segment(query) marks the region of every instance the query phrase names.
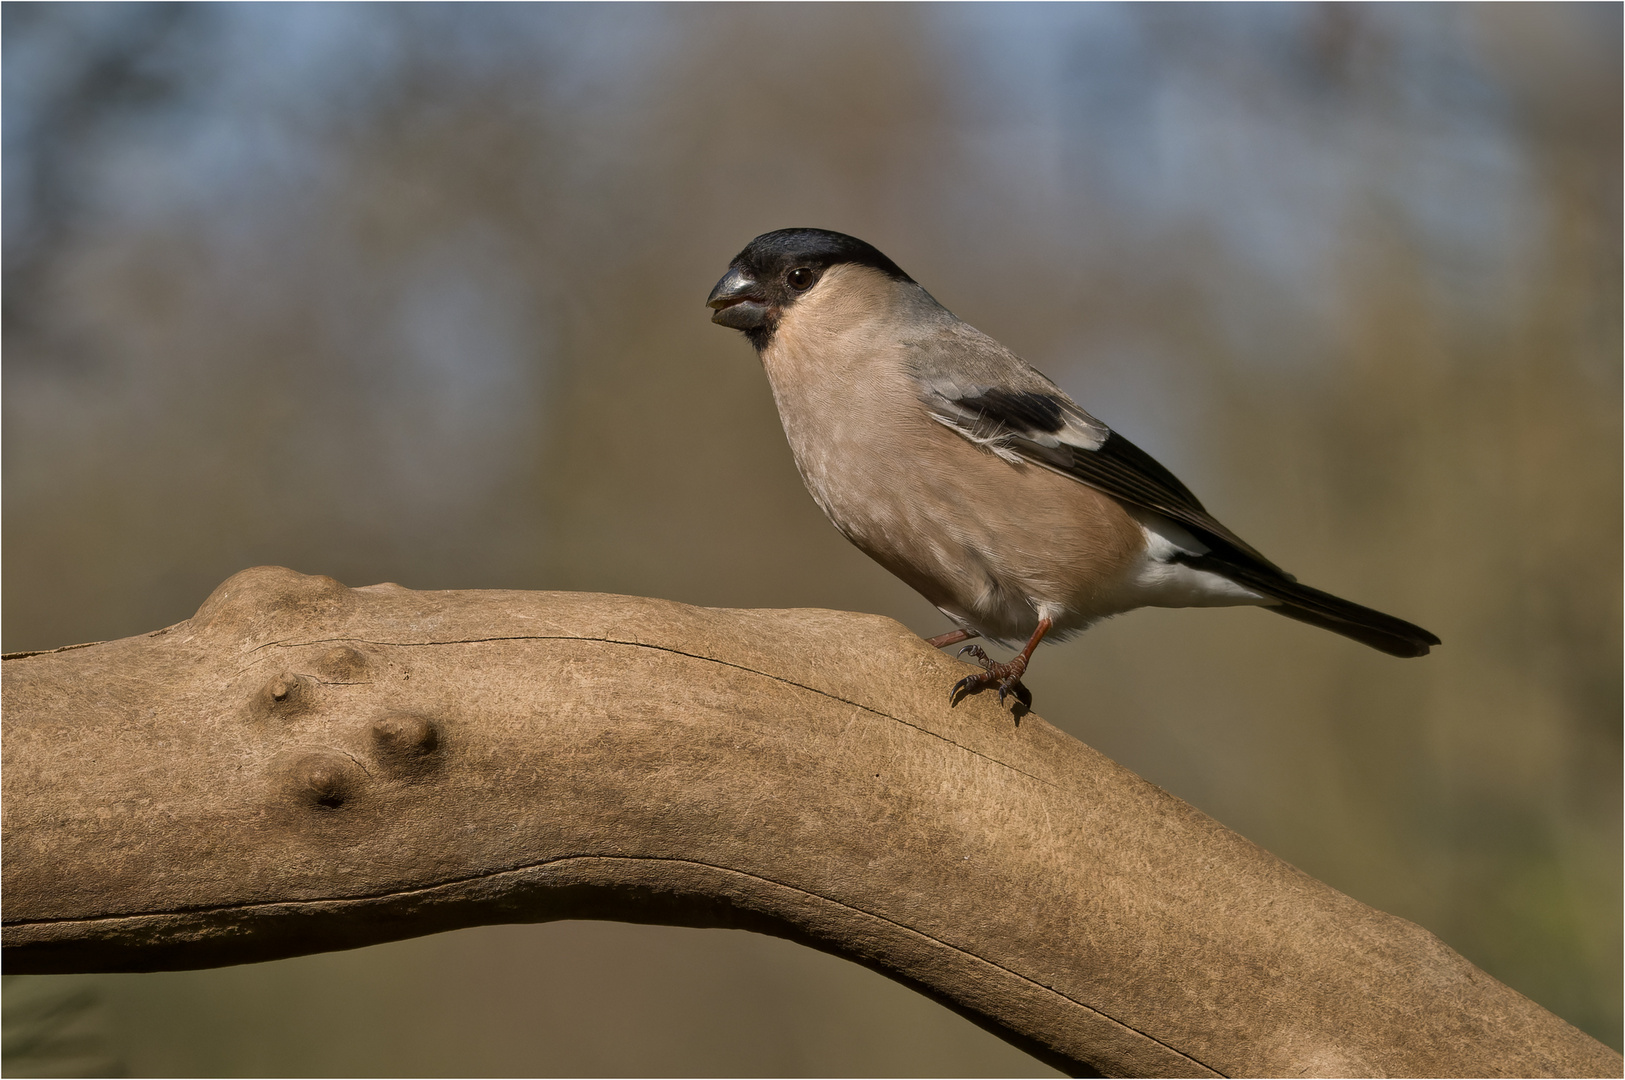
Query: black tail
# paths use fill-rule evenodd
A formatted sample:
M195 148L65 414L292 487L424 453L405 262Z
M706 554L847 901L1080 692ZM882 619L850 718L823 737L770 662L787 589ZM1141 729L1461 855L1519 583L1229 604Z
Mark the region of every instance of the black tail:
M1431 646L1442 644L1437 636L1411 623L1306 586L1278 573L1211 555L1190 558L1189 565L1219 573L1278 602L1267 608L1288 617L1340 634L1383 652L1400 657L1416 657L1428 654Z

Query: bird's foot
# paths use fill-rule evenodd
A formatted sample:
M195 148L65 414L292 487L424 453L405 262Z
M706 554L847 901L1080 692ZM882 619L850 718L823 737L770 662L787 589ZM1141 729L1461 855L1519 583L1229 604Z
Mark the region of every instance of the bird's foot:
M1007 663L994 662L977 644L963 648L958 655L972 655L981 665L984 671L966 677L955 684L950 693L950 706L955 706L966 697L996 685L1000 704L1004 704L1007 697L1013 697L1024 710L1030 710L1032 699L1031 693L1020 680L1027 667L1027 656L1019 655Z

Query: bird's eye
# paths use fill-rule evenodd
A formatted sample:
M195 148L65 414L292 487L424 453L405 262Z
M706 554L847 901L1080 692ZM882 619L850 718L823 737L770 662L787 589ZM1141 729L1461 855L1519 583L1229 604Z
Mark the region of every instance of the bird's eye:
M805 291L816 281L817 275L815 271L806 267L801 267L793 270L788 274L786 280L790 287L797 291Z

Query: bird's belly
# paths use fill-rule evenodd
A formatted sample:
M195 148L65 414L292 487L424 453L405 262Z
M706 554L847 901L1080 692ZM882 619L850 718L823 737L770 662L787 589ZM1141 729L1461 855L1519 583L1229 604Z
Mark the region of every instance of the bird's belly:
M1035 466L1012 464L972 444L922 414L879 440L836 428L802 447L791 441L806 484L818 504L848 539L958 622L996 640L1026 639L1042 614L1051 618L1059 635L1079 630L1100 618L1121 611L1122 582L1137 564L1143 541L1140 527L1114 499ZM859 437L858 445L848 444L846 435ZM883 444L891 453L875 452Z

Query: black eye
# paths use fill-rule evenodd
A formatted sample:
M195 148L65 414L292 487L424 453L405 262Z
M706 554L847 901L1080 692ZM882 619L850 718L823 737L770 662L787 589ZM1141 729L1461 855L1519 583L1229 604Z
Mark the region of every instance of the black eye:
M812 269L805 267L793 269L787 276L786 280L790 287L797 291L806 291L817 279L817 273Z

